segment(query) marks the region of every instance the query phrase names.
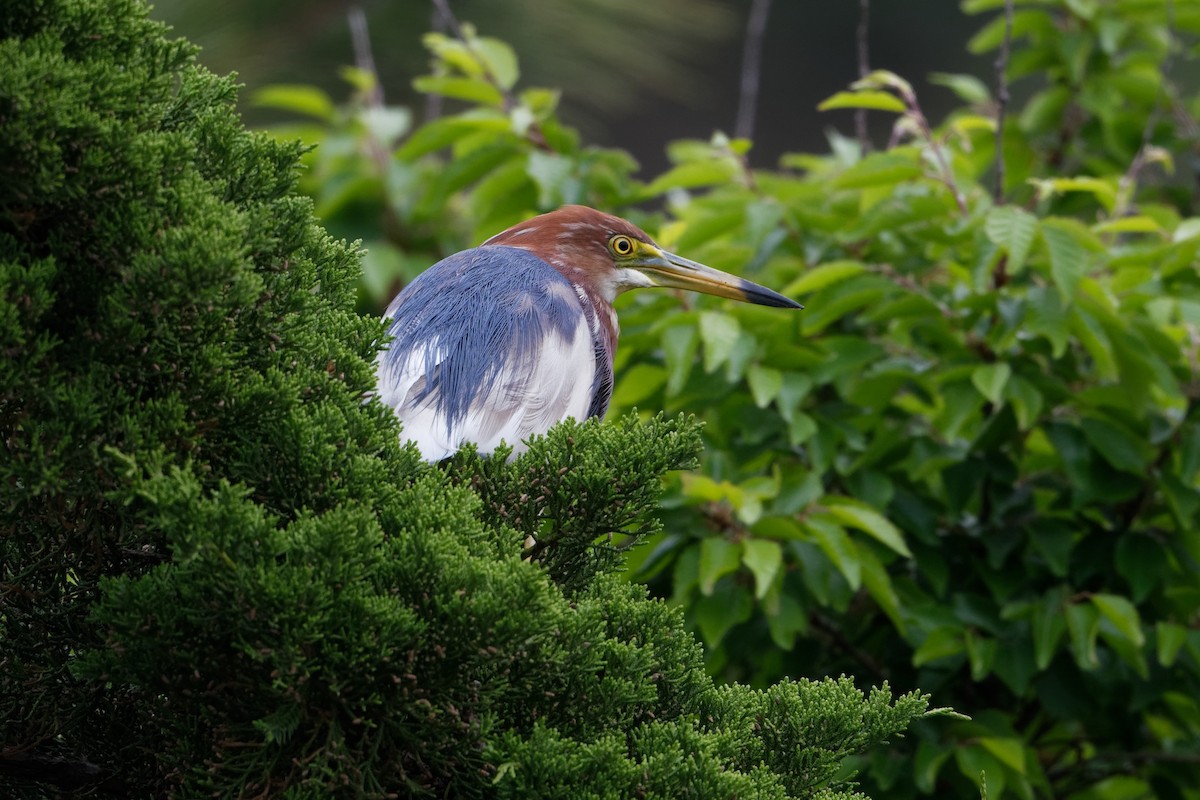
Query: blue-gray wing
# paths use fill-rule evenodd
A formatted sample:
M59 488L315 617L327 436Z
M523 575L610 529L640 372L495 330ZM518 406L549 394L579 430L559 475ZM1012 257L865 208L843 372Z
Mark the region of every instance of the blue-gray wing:
M519 448L522 440L568 417L583 418L603 412L611 386L611 363L600 344L594 310L575 287L548 263L521 249L503 246L484 246L452 255L421 274L401 292L388 309L392 340L378 362L378 392L403 422L403 436L416 442L425 458L434 462L455 453L464 442L475 442L482 453L491 452L502 440ZM604 392L603 405L598 405L596 392Z

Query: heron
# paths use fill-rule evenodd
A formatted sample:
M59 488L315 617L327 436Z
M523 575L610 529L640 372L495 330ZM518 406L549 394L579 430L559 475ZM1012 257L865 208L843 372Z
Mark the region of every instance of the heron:
M427 462L443 461L471 441L481 454L491 454L503 441L521 453L529 436L545 433L562 419L604 418L614 386L614 361L619 327L613 303L618 294L636 288L663 287L686 289L765 306L799 309L802 305L763 286L668 252L630 221L583 206L571 205L527 220L489 238L482 245L446 257L417 276L390 303L385 314L390 340L377 361L378 395L400 417L403 435L414 442Z

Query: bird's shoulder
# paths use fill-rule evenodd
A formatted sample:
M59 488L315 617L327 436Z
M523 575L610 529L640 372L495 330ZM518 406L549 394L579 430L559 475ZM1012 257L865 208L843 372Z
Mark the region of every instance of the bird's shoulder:
M392 320L390 335L400 339L423 338L433 335L484 333L495 336L520 329L518 322L536 316L540 324L567 335L578 323L585 300L580 290L551 265L536 255L522 249L504 245L485 245L457 253L438 262L417 276L389 305L386 316Z

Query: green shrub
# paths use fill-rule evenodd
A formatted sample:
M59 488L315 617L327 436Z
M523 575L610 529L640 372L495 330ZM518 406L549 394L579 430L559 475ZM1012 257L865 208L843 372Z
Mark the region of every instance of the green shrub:
M421 463L388 410L369 398L383 325L353 312L359 255L314 224L310 202L295 193L299 146L246 132L233 111L234 85L195 66L191 46L171 39L135 0L47 0L0 3L0 508L0 786L5 796L358 797L849 797L842 759L898 735L926 709L922 695L860 694L849 681L783 682L767 690L714 686L680 612L614 575L620 551L652 532L662 473L696 464L699 425L685 417L561 426L511 462L460 455L446 470ZM528 533L540 538L534 559L522 558ZM520 498L534 487L553 487L530 505Z

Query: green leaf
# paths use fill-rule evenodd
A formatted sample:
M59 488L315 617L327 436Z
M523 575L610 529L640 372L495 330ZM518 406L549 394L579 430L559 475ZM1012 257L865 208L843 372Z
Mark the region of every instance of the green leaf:
M663 354L668 373L666 392L670 396L678 395L683 388L692 370L699 342L698 332L694 326L690 325L674 325L663 330L662 335Z
M1092 604L1100 611L1101 615L1111 623L1122 637L1137 647L1141 647L1146 642L1141 627L1140 617L1135 607L1129 599L1118 595L1099 593L1090 597Z
M903 113L907 110L905 104L894 95L883 91L863 90L852 92L841 91L822 101L817 107L819 111L824 111L836 109L856 108L886 111L897 113Z
M903 534L885 517L877 511L863 503L846 497L828 496L824 500L829 512L843 524L860 529L899 554L911 559L912 554L904 540Z
M1134 215L1104 221L1092 226L1092 230L1097 233L1145 233L1164 234L1163 228L1153 218L1141 215Z
M990 240L1005 250L1008 257L1008 271L1013 274L1020 273L1038 230L1038 219L1028 212L1016 206L1006 205L994 208L989 212L985 225L985 232Z
M955 751L955 759L961 773L978 788L981 800L989 798L1003 798L1006 785L1006 773L1004 765L978 743L959 747Z
M1019 429L1023 431L1029 431L1037 423L1044 405L1043 396L1034 384L1014 374L1009 380L1004 389L1004 397L1012 408L1016 416Z
M920 739L913 765L914 781L918 789L925 794L932 794L937 784L937 777L941 767L954 751L949 747L940 747L925 739Z
M754 574L756 589L755 595L760 601L765 595L779 571L782 564L782 549L778 542L764 539L747 539L742 540L743 553L741 562Z
M442 76L421 76L413 80L412 85L416 91L426 94L435 94L472 103L493 106L498 108L502 106L504 101L503 94L492 84L481 78Z
M985 737L980 737L977 742L1001 762L1021 775L1026 775L1026 755L1023 741L1017 738Z
M667 380L666 370L658 365L646 363L638 363L620 373L621 377L611 399L611 408L630 408L658 392Z
M1117 186L1115 180L1086 177L1077 177L1042 179L1031 179L1030 183L1037 189L1040 199L1046 199L1055 195L1073 192L1082 192L1092 194L1108 211L1112 211L1115 206L1117 197Z
M780 596L778 608L774 613L768 614L767 618L768 626L773 644L788 652L793 648L797 634L803 633L808 630L808 615L804 607L790 594L785 593Z
M864 586L870 595L889 618L901 636L907 629L901 609L901 602L888 573L875 554L868 548L858 548Z
M833 180L833 187L847 189L860 189L872 187L893 186L920 177L923 173L916 153L910 152L888 151L869 155L856 164L846 169Z
M962 654L965 650L965 645L962 628L955 625L939 626L930 631L914 652L912 658L913 667L919 667L934 661Z
M705 372L711 373L728 360L733 351L741 332L740 324L735 317L721 312L707 311L700 315L699 331L704 347L704 356L703 360Z
M1156 625L1157 658L1160 664L1165 667L1170 667L1174 664L1181 649L1188 639L1188 629L1176 623L1159 621Z
M857 591L862 583L862 567L858 550L844 529L833 516L827 513L818 512L807 516L800 523L802 529L814 540L825 555L843 575L852 590Z
M701 596L692 607L692 612L703 639L708 646L715 648L733 626L749 620L754 610L754 602L748 591L734 583L722 584L721 590L709 596Z
M1110 420L1098 417L1086 416L1081 419L1080 425L1088 442L1110 465L1119 470L1139 475L1143 474L1150 457L1149 449L1142 438L1126 428Z
M756 364L751 364L746 371L746 379L755 403L760 408L766 408L778 395L783 386L783 375L780 370Z
M1092 671L1100 665L1096 649L1096 642L1099 631L1100 615L1092 604L1074 603L1067 607L1066 620L1074 657L1078 666L1085 671Z
M1049 253L1052 279L1060 294L1064 305L1070 305L1077 291L1079 284L1087 269L1087 253L1070 233L1065 230L1044 224L1041 230L1042 236Z
M851 87L857 90L890 88L904 95L913 95L913 91L910 83L895 73L887 70L874 70L867 75L854 82Z
M419 127L396 152L396 157L403 161L411 161L429 153L439 150L470 134L486 131L494 133L508 132L510 123L506 116L487 110L474 110L457 116L438 119Z
M722 576L736 571L740 563L739 549L736 544L720 536L711 536L704 539L701 544L698 576L701 590L704 595L712 595L716 583Z
M784 294L789 295L811 293L860 274L866 271L866 266L859 261L834 261L819 265L807 271L799 278L786 287Z
M997 363L978 366L972 371L971 380L976 389L993 404L1000 405L1003 399L1003 393L1012 373L1011 367L1006 363Z
M325 92L313 86L292 84L277 84L264 87L254 92L252 96L254 104L261 107L273 108L298 113L328 122L333 120L336 111L334 103Z
M725 183L736 176L738 169L736 163L728 159L711 159L713 160L687 162L674 167L656 178L644 188L643 195L650 197L660 195L671 189L687 189Z
M490 37L477 37L472 40L472 47L486 66L489 72L501 89L510 91L515 85L519 77L518 59L512 47L502 40Z
M1058 645L1066 631L1067 623L1064 614L1065 588L1047 591L1035 608L1031 622L1033 637L1035 660L1038 671L1043 671L1048 668L1057 651Z
M930 75L929 79L931 83L949 88L964 102L975 105L984 104L990 100L990 93L986 84L978 78L972 75L935 72Z

